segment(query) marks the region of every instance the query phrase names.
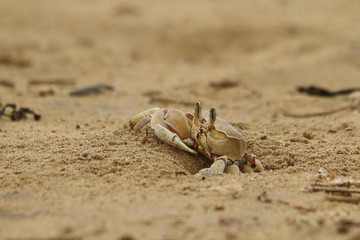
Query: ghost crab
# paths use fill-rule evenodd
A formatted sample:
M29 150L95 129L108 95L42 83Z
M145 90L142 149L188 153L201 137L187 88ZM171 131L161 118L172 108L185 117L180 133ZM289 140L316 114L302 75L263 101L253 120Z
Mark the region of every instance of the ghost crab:
M152 108L142 112L132 117L129 122L130 128L137 132L149 123L155 134L159 139L167 144L188 152L195 154L199 153L213 162L210 168L206 168L199 171L198 176L204 176L224 173L234 173L244 172L265 171L262 165L255 155L246 153L246 142L242 134L230 124L217 116L215 107L206 112L205 117L202 116L203 112L200 103L195 103L195 109L194 113L183 113L182 111L174 109L168 109Z

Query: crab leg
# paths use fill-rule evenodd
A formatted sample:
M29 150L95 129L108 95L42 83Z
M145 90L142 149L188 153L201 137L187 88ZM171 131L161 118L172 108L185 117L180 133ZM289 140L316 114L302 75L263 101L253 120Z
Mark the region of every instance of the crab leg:
M136 132L140 130L147 124L151 121L151 118L154 113L159 110L161 109L157 108L151 108L136 115L131 118L129 122L130 126L130 128L135 130Z
M195 175L198 176L207 176L220 174L224 173L235 174L239 174L240 172L240 170L238 166L231 160L230 161L226 155L222 155L224 156L213 156L214 162L210 167L211 168L206 168L199 171L200 172Z
M234 174L238 174L240 173L240 169L237 163L239 161L235 161L228 159L226 165L224 172L225 173Z
M162 141L167 144L175 147L188 152L195 154L197 154L197 152L188 147L180 138L178 135L170 131L170 130L159 124L158 123L155 127L155 135Z
M240 172L240 170L238 166L234 164L233 165L229 165L225 167L224 173L235 174L239 174Z
M210 170L212 170L213 174L220 174L224 172L226 165L225 161L221 159L218 159L220 160L216 160L210 167Z
M144 116L144 118L143 118L133 126L133 130L136 132L140 131L143 127L151 121L151 116Z
M249 165L246 161L241 167L242 168L242 172L247 173L253 173L254 171L250 164Z
M265 171L265 170L260 161L260 159L259 161L256 157L255 161L256 169L261 172Z
M255 164L255 170L256 170L260 172L266 171L265 170L260 161L260 160L257 159L256 155L247 153L244 153L244 155L243 159L245 164L244 169L245 171L249 170L249 172L253 172L254 171L247 168L251 168L248 163L253 164ZM247 167L248 166L250 167Z
M238 166L230 159L225 155L217 157L215 156L213 157L215 162L213 163L216 163L220 161L221 160L225 163L225 167L222 170L222 172L232 174L239 174L240 172L240 170ZM212 168L214 164L210 167L211 168Z

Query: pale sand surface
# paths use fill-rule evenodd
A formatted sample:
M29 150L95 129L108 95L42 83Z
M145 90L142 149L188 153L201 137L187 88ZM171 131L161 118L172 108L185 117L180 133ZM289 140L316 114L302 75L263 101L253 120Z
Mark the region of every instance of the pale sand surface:
M291 1L286 0L228 1L201 0L197 1L127 1L75 0L71 1L27 0L0 1L0 56L10 56L14 59L26 59L32 64L26 67L0 64L0 78L14 81L15 89L0 86L0 103L10 102L29 107L42 114L41 121L28 120L13 122L4 117L0 118L0 239L67 239L120 239L127 235L137 239L360 239L360 205L326 201L324 193L309 193L302 190L316 181L318 169L322 167L339 177L360 180L360 110L347 110L325 116L306 118L285 117L282 112L305 113L324 111L350 104L357 100L345 96L330 98L311 97L296 92L296 86L314 84L335 90L360 86L360 3L354 0L339 1L335 0ZM214 176L201 180L192 175L209 165L208 161L162 144L148 128L149 136L144 140L145 129L138 134L131 133L127 126L130 116L155 106L191 111L194 101L201 101L205 108L216 107L220 116L242 131L248 140L248 151L258 155L266 169L265 173ZM98 96L71 97L67 94L72 90L98 83L111 84L116 90ZM56 79L73 79L76 84L64 86L29 86L30 79ZM219 90L212 88L209 83L225 80L239 81L238 86ZM54 89L55 95L40 97L39 90ZM257 199L264 191L272 201L266 204ZM342 231L341 220L350 220L356 223ZM182 171L187 175L175 175Z

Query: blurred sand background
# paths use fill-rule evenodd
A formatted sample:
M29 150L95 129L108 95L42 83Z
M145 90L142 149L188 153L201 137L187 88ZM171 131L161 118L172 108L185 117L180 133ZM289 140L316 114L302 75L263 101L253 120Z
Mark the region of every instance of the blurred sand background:
M193 1L145 1L81 0L61 1L39 0L1 0L0 8L0 78L14 83L14 87L0 86L0 102L29 107L42 115L41 121L28 120L13 122L4 117L0 118L0 239L42 240L103 239L360 239L360 204L327 201L324 193L309 193L302 190L317 180L317 171L321 168L338 177L360 180L360 109L348 110L324 116L308 118L295 118L283 116L284 111L303 114L330 110L356 102L356 95L328 98L312 97L296 92L296 87L314 84L334 90L360 86L360 2L353 0L329 0L295 1L288 0L230 1L205 0ZM191 111L194 101L201 101L205 108L216 107L220 116L242 131L248 140L248 151L257 154L267 171L262 173L214 176L201 180L192 175L210 164L202 158L185 153L161 143L149 129L136 134L130 132L126 124L131 116L154 106ZM69 97L70 91L99 83L113 85L114 91L94 96ZM33 79L48 80L60 79L71 80L69 85L31 85ZM220 87L225 80L236 84L228 88ZM265 191L271 203L260 197ZM51 90L53 95L39 96Z

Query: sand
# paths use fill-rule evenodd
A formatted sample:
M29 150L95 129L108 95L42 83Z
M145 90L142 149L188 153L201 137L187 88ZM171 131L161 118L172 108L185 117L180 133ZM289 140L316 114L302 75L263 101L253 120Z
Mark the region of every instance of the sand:
M360 5L358 1L315 0L311 1L268 0L254 1L117 1L109 0L37 1L13 0L0 2L0 78L14 84L0 85L0 102L31 108L42 115L42 120L11 121L5 117L0 117L0 239L42 240L99 239L350 239L360 239L360 204L326 200L329 195L323 192L308 192L309 186L319 180L319 169L326 169L329 178L360 181L360 109L353 108L321 116L302 118L288 117L284 113L302 114L322 112L355 104L360 99L357 94L327 98L309 96L297 92L295 87L313 84L335 90L360 86ZM152 107L174 108L191 112L195 101L200 101L205 108L216 107L219 116L231 123L245 135L248 143L248 151L257 155L267 171L261 173L215 176L199 179L193 175L210 164L206 159L183 152L159 141L149 127L136 134L129 130L128 121L133 115ZM69 96L70 91L98 84L109 84L115 90L84 97Z

